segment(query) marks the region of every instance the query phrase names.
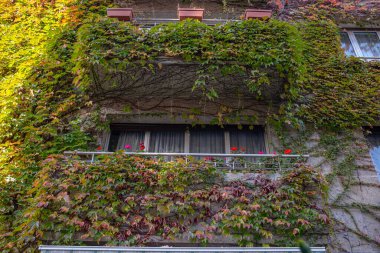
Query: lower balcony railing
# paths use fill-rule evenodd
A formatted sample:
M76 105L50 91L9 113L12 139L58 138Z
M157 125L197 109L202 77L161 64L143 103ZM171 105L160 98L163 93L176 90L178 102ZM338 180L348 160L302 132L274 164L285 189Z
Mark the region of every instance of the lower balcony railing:
M234 170L284 170L293 168L296 164L305 162L308 159L309 155L299 155L291 154L287 155L277 154L225 154L203 153L165 153L143 152L125 152L126 155L143 156L148 158L166 161L170 162L180 158L184 159L189 165L197 161L202 160L219 169ZM102 152L80 151L67 151L63 153L68 156L90 162L96 162L100 156L111 155L115 152Z
M264 253L292 253L294 252L301 253L300 248L284 247L263 248L257 247L248 248L226 247L221 248L215 247L104 247L66 246L39 246L41 253L92 253L109 252L128 253L151 253L155 252L162 253L194 253L198 252L205 253L257 253L259 252ZM325 248L321 247L312 247L311 249L313 253L324 253L326 252Z

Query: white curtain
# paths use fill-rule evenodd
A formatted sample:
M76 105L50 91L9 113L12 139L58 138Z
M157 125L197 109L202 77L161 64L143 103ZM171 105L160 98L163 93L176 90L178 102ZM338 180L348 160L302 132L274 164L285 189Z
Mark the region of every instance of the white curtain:
M145 134L144 131L124 131L120 133L117 145L116 150L125 150L131 152L139 151L140 150L140 146L139 145L144 142L144 138ZM127 145L131 147L130 149L126 149Z
M191 130L190 133L190 153L225 153L225 149L224 132L223 130L215 129L198 129L196 130Z
M230 143L231 147L236 147L240 150L244 150L244 153L251 154L257 154L261 152L265 153L266 149L265 150L265 145L264 130L260 128L256 128L258 129L250 130L231 130L229 131L230 139Z
M184 152L184 131L178 131L172 130L174 131L151 131L150 135L149 148L149 152L156 152L165 153L163 152L172 153L180 153Z
M380 40L378 36L375 32L356 32L354 33L360 48L362 52L364 57L380 57Z

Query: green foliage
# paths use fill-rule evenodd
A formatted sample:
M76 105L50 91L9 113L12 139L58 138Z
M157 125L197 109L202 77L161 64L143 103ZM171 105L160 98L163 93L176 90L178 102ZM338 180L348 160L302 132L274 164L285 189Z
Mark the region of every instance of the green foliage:
M338 27L330 21L310 21L291 24L273 19L267 22L253 20L238 22L232 22L214 27L210 27L197 21L189 21L155 26L149 30L140 30L130 24L107 19L93 19L79 29L75 57L78 83L85 84L88 88L96 82L92 78L92 73L99 65L105 74L111 76L118 72L124 72L136 66L151 69L153 76L155 71L153 64L158 57L179 57L186 61L199 63L200 68L192 90L200 89L209 100L216 100L223 94L218 94L210 81L218 74L231 75L248 74L245 84L250 92L259 97L264 89L270 89L271 80L267 70L275 70L284 83L283 101L280 111L271 116L283 122L287 122L299 127L307 123L313 123L316 127L333 128L350 128L373 124L379 118L380 104L378 98L380 87L380 63L369 63L353 58L346 58L340 46Z
M102 70L111 76L116 72L124 72L132 67L139 66L153 69L152 61L161 56L172 57L180 57L185 61L198 62L201 67L194 85L193 89L201 89L209 99L214 99L219 96L207 80L220 71L224 75L249 72L249 77L246 84L251 91L258 93L265 84L269 85L270 81L267 74L262 68L275 69L280 76L286 78L289 86L293 87L296 80L300 78L303 71L302 60L303 43L295 27L285 22L274 20L266 22L253 20L238 22L231 22L213 27L197 21L188 20L183 22L159 25L147 30L141 30L128 23L103 18L87 20L88 24L83 25L79 30L74 58L77 63L76 70L80 73L77 77L78 83L89 85L95 83L91 78L93 69L100 65Z
M311 249L310 248L306 243L305 241L301 240L299 242L298 240L298 245L300 248L302 253L312 253Z
M73 66L70 61L74 42L76 38L76 28L79 24L84 10L93 4L92 10L97 12L100 4L104 7L107 1L81 1L80 6L76 0L51 1L31 0L33 1L0 1L0 141L0 248L1 252L6 242L3 237L14 230L24 219L23 211L27 206L27 200L30 196L28 192L34 179L36 172L40 170L39 162L45 159L47 155L69 149L87 147L89 136L79 128L81 124L73 114L84 105L86 96L72 85L73 76L72 71Z
M291 113L307 122L312 122L318 127L347 129L372 124L379 118L380 105L378 97L380 90L380 66L379 62L368 63L352 57L348 58L344 57L343 52L340 47L340 43L337 28L333 25L327 22L321 22L300 23L299 27L302 32L303 38L308 41L304 57L307 62L304 81L299 83L298 90L301 95L291 108Z
M53 224L48 218L52 211L61 214L65 197L53 205L36 208L35 196L45 196L44 190L51 190L40 181L50 174L57 190L64 192L60 182L49 170L57 170L61 178L66 177L71 187L82 187L70 183L71 177L77 180L71 170L63 172L57 167L45 168L36 182L36 189L31 191L33 182L41 168L40 162L49 155L67 150L87 148L91 137L78 115L85 110L95 112L98 107L89 100L94 81L91 72L94 66L102 66L104 70L113 74L131 67L141 67L153 70L152 62L161 56L181 58L185 61L199 62L201 69L193 89L201 89L206 97L212 100L218 99L220 94L207 82L217 73L228 75L250 73L245 83L253 95L258 95L271 80L266 70L275 70L284 82L284 91L281 111L271 117L297 125L310 122L318 127L337 128L350 128L373 123L379 116L379 64L362 62L354 58L346 59L339 47L338 33L335 24L322 21L293 24L275 20L266 22L254 21L245 21L210 27L198 22L187 21L176 24L160 25L148 31L141 30L127 23L98 18L112 2L104 0L78 0L44 1L35 0L31 1L0 1L0 230L0 247L12 248L17 239L22 252L27 252L21 247L42 237L41 230L56 226L67 236L61 239L65 242L70 242L72 233L86 229L71 223L67 214L60 216L59 224ZM256 238L249 238L246 227L240 239L241 244L249 244L258 238L269 237L272 232L268 232L269 220L263 222L256 219L267 217L277 222L279 230L298 235L315 228L316 212L310 209L304 191L290 196L294 181L287 181L292 187L279 186L275 189L285 195L270 192L261 199L245 186L249 200L265 208L262 214L246 210L250 214L244 219L256 222L247 226L259 226L251 235ZM92 223L93 230L85 232L97 239L104 235L116 236L121 222L111 215L108 225L91 220L94 214L86 211L81 214ZM281 229L283 217L277 213L277 204L266 203L269 197L281 201L283 196L295 200L301 209L289 211L293 216L289 229ZM152 165L148 166L158 166L166 171L174 170L184 187L191 181L187 175L178 175L181 169L187 171L180 163ZM240 221L230 213L217 224L225 223L222 231L232 233L240 228ZM91 194L111 189L96 180L84 188ZM239 208L249 208L243 203L222 199L230 204L231 211L241 215ZM199 206L198 200L208 203L202 196L190 201L187 207L198 208L209 215L203 205ZM104 178L103 166L97 164L90 168ZM125 171L110 161L104 160L110 166L124 175ZM83 170L87 165L73 163L72 171ZM207 233L195 232L196 238L207 241ZM353 161L349 157L342 166L351 170ZM123 206L122 201L106 195L102 201L112 200ZM169 211L155 203L154 207L162 214ZM135 168L133 161L127 160L124 165L128 168ZM174 232L170 230L164 235L174 235L181 229L175 226ZM237 121L253 116L239 115L233 118ZM139 180L135 186L142 191L146 190ZM189 193L190 189L178 189L178 193ZM109 212L114 215L116 211L95 209L100 212ZM162 224L155 231L164 234ZM305 188L315 185L305 179L306 183ZM166 193L158 198L169 201ZM311 223L298 224L298 218ZM128 235L131 243L140 242ZM54 198L58 198L58 192L52 192ZM27 217L24 211L31 205ZM335 150L331 149L331 155L335 158ZM175 189L166 182L165 187ZM162 186L157 193L164 193ZM63 169L69 165L61 163ZM115 181L120 180L113 174ZM67 224L68 230L63 229Z
M104 156L94 163L69 159L61 156L47 158L30 192L36 196L28 202L29 206L24 215L28 218L7 236L16 236L15 241L7 246L24 248L48 237L50 232L57 233L56 243L65 244L79 244L86 238L99 241L106 240L109 244L126 245L144 244L153 236L160 236L164 238L175 238L186 232L191 232L196 240L206 242L215 235L222 234L236 237L240 245L257 245L265 237L270 245L294 245L295 239L325 228L329 220L322 206L317 205L318 198L325 193L321 190L325 182L321 174L303 165L291 171L284 172L279 179L273 180L258 176L253 185L246 185L240 182L224 182L221 174L208 164L198 161L187 163L182 159L171 162L129 156L122 153L117 153L110 156Z

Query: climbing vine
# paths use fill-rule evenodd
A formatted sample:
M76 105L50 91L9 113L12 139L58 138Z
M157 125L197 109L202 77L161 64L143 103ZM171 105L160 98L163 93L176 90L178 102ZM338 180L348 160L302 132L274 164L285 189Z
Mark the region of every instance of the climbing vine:
M82 232L96 239L110 235L117 243L126 238L129 243L144 243L142 239L119 231L120 219L111 215L112 220L95 220L92 213L81 210L80 201L88 201L74 194L80 185L72 185L71 180L80 180L70 170L63 172L62 168L84 171L91 169L107 180L103 165L97 164L90 168L86 164L71 162L62 164L61 158L52 158L41 164L49 155L73 149L92 149L94 129L85 117L97 110L102 99L98 97L98 73L103 73L113 89L121 84L115 77L125 74L132 79L136 70L142 70L153 76L163 72L160 58L165 57L196 65L194 82L188 90L195 93L200 90L198 99L220 102L223 98L216 84L223 77L241 78L240 88L256 99L262 99L266 89L271 89L272 81L279 80L281 85L278 106L269 116L276 125L285 123L300 127L310 123L317 128L346 129L373 124L379 117L379 100L380 68L378 63L368 63L352 58L347 59L340 48L338 28L333 22L316 20L311 11L302 22L267 21L245 21L210 27L198 22L189 21L155 27L150 30L142 30L129 24L103 18L106 7L112 6L112 1L100 0L77 1L73 0L51 1L0 1L0 42L0 249L18 247L23 250L43 237L43 230L62 230L64 237L59 241L79 243L73 239L73 233ZM314 186L314 180L323 181L312 169L302 167L303 174L285 175L277 182L262 181L269 189L264 198L259 198L255 191L263 191L261 187L251 188L245 185L218 185L208 184L198 197L195 189L180 189L179 194L190 193L186 207L199 209L214 226L204 231L193 231L196 238L206 241L211 232L233 234L240 228L244 231L238 239L243 246L258 242L260 238L280 236L291 239L320 227L318 221L328 222L322 209L308 207L314 201L303 193L305 188ZM127 159L122 164L131 169L125 171L114 162L121 158L116 156L111 160L102 160L105 164L126 175L142 164L149 167L147 178L156 179L158 168L166 171L175 170L174 174L186 183L191 181L179 172L188 170L180 163L169 164ZM222 104L213 115L219 124L245 119L242 105L232 109ZM224 213L219 209L212 217L207 207L198 203L208 203L205 196L212 196L212 188L221 196L224 191L226 199L212 200L216 203L228 203L229 212ZM184 227L177 224L173 232L159 222L150 233L165 236L174 235ZM92 192L89 196L96 197L102 182L93 179L90 174L84 173L87 177L86 191ZM341 168L337 165L334 176L353 170L353 158L349 156ZM161 186L154 195L163 201L173 201L172 197ZM161 210L156 213L161 221L168 211L158 207L159 202L150 202L153 206L143 211ZM104 201L113 200L118 207L126 207L126 200L104 194ZM227 198L234 195L247 198L258 206L249 206L244 199L239 204ZM299 209L291 209L284 198L291 198L299 204ZM123 105L126 112L135 109L132 101ZM109 210L112 215L126 215L127 211ZM191 114L203 114L198 108L189 108ZM235 213L247 220L244 228L240 222ZM56 225L50 220L56 213L60 219ZM52 197L52 203L43 202L43 197ZM73 193L64 194L65 187L73 189ZM53 182L45 184L47 176L52 176ZM269 197L276 200L274 204L264 201ZM292 190L299 192L298 196L289 195ZM289 213L281 213L278 204ZM153 222L148 215L143 222ZM336 156L332 146L329 155ZM141 230L142 223L132 228ZM169 210L180 218L178 211ZM64 179L68 181L68 185L61 185ZM167 181L168 189L175 189ZM121 186L133 187L124 182ZM130 197L121 192L121 197ZM58 179L53 172L63 179Z
M320 199L325 194L326 184L322 175L306 165L298 165L292 170L284 171L278 179L271 179L264 176L252 177L253 183L225 182L221 173L207 163L199 161L186 162L182 159L170 162L117 153L110 156L105 156L95 163L90 163L63 157L50 157L45 161L32 190L35 195L25 213L27 219L15 229L22 231L15 242L8 244L7 248L18 247L23 249L41 240L49 240L49 234L53 231L60 233L51 237L56 243L71 244L79 244L86 238L118 245L139 245L148 243L154 235L167 239L179 238L186 233L196 241L203 242L212 241L215 236L222 235L235 237L241 246L258 245L265 237L267 245L294 245L297 238L306 236L312 238L314 233L323 232L330 220Z
M141 30L130 24L107 19L90 20L88 24L81 27L78 32L77 55L77 69L81 71L77 78L78 82L90 86L99 87L99 83L109 83L114 86L116 90L120 89L119 81L112 78L117 73L123 74L132 80L130 86L137 86L134 80L138 79L138 69L145 68L150 69L153 75L161 75L159 57L179 57L185 62L196 62L198 66L195 73L196 77L194 84L189 89L202 91L209 100L215 100L224 94L217 93L218 86L214 81L217 75L226 76L234 74L240 74L246 76L242 86L256 95L260 95L263 86L270 85L270 75L262 68L275 71L292 87L302 72L302 56L303 44L295 27L287 23L274 20L265 23L260 21L231 22L222 26L210 27L200 22L188 21L175 24L159 25L147 30ZM102 71L102 80L97 74ZM113 90L107 89L104 93L109 93ZM94 97L102 95L96 93ZM128 86L123 88L128 90ZM293 87L292 92L296 92Z
M78 56L78 68L81 74L77 77L78 82L96 86L97 78L92 78L95 72L101 72L110 79L103 77L100 83L112 82L116 90L120 89L120 81L112 78L116 73L128 73L127 77L136 80L136 66L151 69L153 75L159 75L160 70L154 67L155 62L159 65L158 57L180 57L186 62L197 62L199 66L192 89L200 89L209 100L223 101L224 97L214 80L221 72L223 76L234 75L244 75L244 85L247 91L253 94L253 100L263 92L273 80L268 72L262 69L275 70L284 87L280 109L273 117L297 126L310 122L318 127L335 128L350 128L372 124L378 119L380 107L378 99L379 91L379 63L366 63L354 58L346 59L341 49L337 27L332 22L302 22L294 25L274 20L268 22L254 21L246 21L230 23L221 26L209 27L200 22L188 21L177 24L160 25L148 30L139 30L130 24L109 20L98 20L94 26L93 21L79 29ZM140 95L139 101L144 102L144 95ZM124 83L123 88L127 90L129 85ZM131 81L131 86L135 87L136 83ZM149 92L145 97L155 95ZM113 89L104 91L110 93Z

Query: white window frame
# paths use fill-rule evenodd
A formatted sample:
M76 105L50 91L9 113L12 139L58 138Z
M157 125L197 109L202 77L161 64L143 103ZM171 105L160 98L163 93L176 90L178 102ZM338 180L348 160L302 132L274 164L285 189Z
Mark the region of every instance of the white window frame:
M341 32L343 33L347 33L348 36L351 44L354 50L356 56L355 57L365 60L380 60L380 57L364 57L357 40L354 33L357 32L363 32L372 33L376 33L379 39L380 39L380 31L374 30L345 30Z

